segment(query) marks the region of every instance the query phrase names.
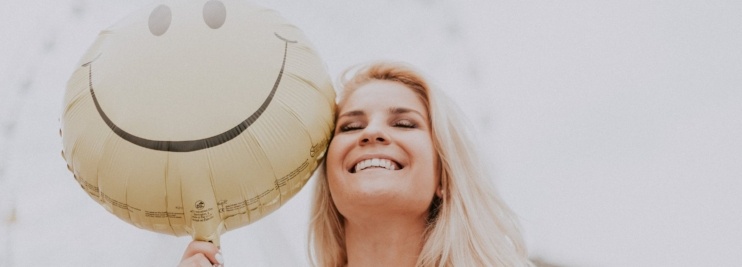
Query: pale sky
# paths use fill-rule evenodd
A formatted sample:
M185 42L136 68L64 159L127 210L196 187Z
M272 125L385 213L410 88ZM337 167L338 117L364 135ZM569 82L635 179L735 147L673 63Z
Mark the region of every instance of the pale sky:
M407 61L421 68L462 107L477 130L484 158L490 162L498 190L519 216L531 255L559 266L742 266L742 163L742 1L463 1L441 0L393 1L309 1L267 0L255 2L274 9L303 30L324 59L333 78L345 67L369 60L386 59ZM0 4L0 148L0 266L175 266L190 239L147 232L121 221L90 199L73 179L60 155L59 118L65 85L79 59L101 31L133 11L158 1L4 0ZM306 266L306 232L311 183L274 214L251 225L227 233L221 238L225 260L229 266Z

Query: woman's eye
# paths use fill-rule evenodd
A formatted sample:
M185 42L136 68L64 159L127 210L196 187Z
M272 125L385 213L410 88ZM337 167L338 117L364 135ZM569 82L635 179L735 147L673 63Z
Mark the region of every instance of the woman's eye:
M416 128L417 126L415 123L409 120L398 120L400 121L396 121L394 124L395 127L410 128Z
M345 132L362 129L363 127L363 125L361 123L357 122L352 122L354 123L349 123L341 126L339 129L340 132Z

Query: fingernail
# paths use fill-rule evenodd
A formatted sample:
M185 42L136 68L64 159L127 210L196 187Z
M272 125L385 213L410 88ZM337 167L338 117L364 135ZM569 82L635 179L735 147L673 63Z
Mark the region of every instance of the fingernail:
M219 266L223 266L224 264L223 255L222 257L221 251L220 251L216 253L215 258L216 259Z

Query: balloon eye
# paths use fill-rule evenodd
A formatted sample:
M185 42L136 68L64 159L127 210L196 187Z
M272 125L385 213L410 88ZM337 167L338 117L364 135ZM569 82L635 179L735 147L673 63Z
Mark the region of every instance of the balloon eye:
M171 23L172 15L171 10L168 6L164 5L160 5L154 9L150 15L149 20L149 29L152 34L156 36L160 36L164 34L168 29Z
M221 27L224 23L226 19L226 8L224 4L220 1L216 0L210 0L204 5L203 10L203 15L205 23L212 29L217 29Z

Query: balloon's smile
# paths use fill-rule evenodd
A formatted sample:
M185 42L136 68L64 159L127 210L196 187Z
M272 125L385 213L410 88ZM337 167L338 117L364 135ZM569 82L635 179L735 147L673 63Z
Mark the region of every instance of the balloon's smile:
M286 61L288 43L295 43L298 41L289 40L275 33L274 33L277 38L285 42L283 61L279 72L273 86L272 90L257 110L243 121L235 126L219 134L209 137L196 140L173 141L167 140L153 140L140 137L130 133L115 124L106 114L103 110L95 94L92 81L92 64L100 55L91 61L81 65L89 68L88 76L90 93L98 113L111 130L120 137L138 146L160 151L179 152L191 152L217 146L231 140L239 135L249 127L261 116L273 99L282 78Z

